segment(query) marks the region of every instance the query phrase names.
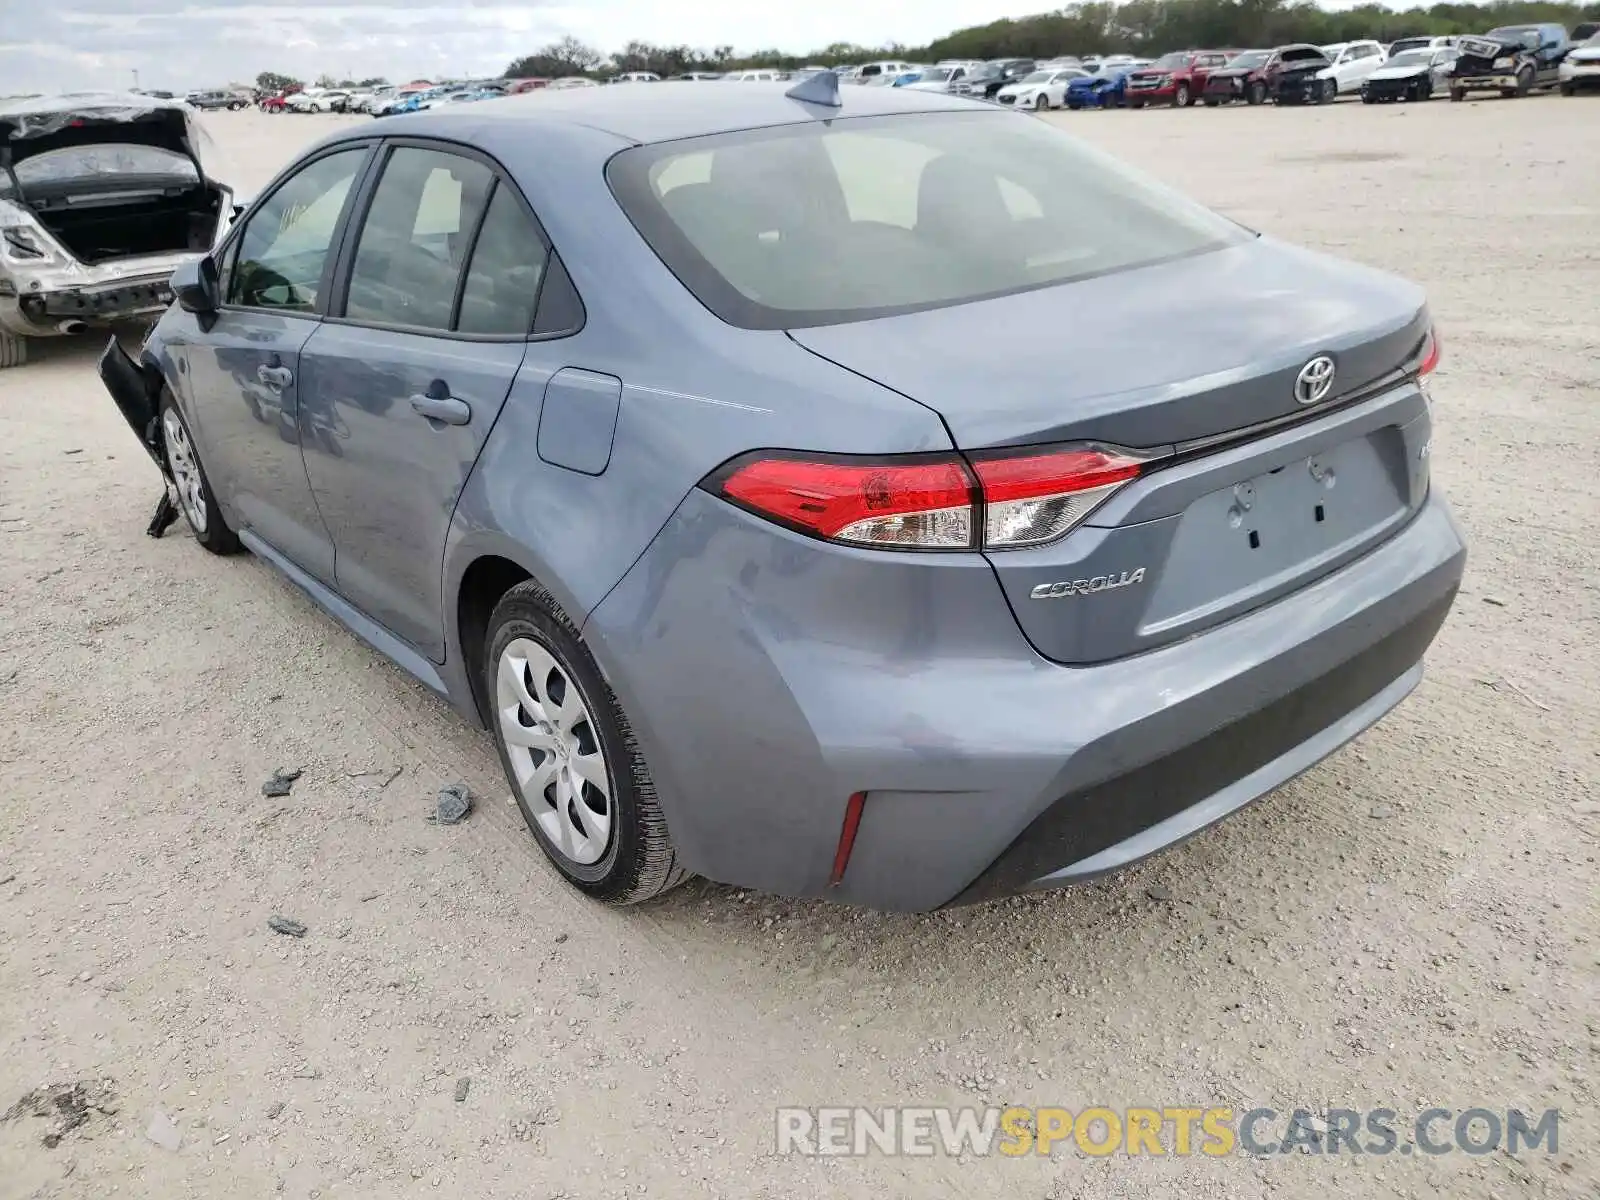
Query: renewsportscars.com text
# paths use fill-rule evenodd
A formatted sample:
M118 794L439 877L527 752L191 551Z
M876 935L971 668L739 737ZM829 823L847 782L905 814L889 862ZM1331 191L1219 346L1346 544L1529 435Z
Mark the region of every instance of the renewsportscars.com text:
M1513 1108L1426 1109L1408 1118L1391 1109L1277 1110L1262 1107L1241 1112L1230 1106L1095 1107L1075 1111L1062 1107L1009 1108L859 1107L779 1108L774 1117L777 1152L813 1156L920 1156L997 1155L1013 1157L1076 1153L1092 1156L1267 1156L1298 1151L1336 1155L1420 1155L1558 1152L1560 1110L1548 1109L1532 1114Z

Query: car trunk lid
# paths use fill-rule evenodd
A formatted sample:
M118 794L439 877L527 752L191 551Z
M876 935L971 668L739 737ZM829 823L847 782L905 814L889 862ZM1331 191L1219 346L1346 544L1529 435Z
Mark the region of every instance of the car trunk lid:
M791 331L790 337L822 357L901 392L941 414L958 449L971 452L1010 446L1094 442L1144 451L1156 460L1063 540L1036 548L987 552L1018 621L1040 654L1063 663L1092 663L1133 654L1192 634L1320 578L1399 529L1426 496L1427 404L1410 374L1429 327L1421 292L1401 280L1263 240L1251 244L1098 279L920 313ZM1325 354L1335 365L1332 389L1308 405L1296 385L1303 367Z

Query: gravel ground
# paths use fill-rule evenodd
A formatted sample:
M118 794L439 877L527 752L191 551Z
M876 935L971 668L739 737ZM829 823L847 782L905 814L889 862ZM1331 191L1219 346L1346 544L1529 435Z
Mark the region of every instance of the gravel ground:
M1594 1196L1600 963L1595 879L1600 731L1596 519L1600 512L1600 257L1600 103L1550 97L1453 105L1063 114L1055 119L1250 225L1407 274L1428 285L1444 338L1433 467L1472 542L1468 579L1416 695L1357 743L1261 804L1174 852L1094 886L938 915L888 917L693 883L653 906L619 912L584 903L547 869L506 796L491 743L320 614L260 561L207 557L178 529L160 541L142 535L159 481L94 378L95 341L51 343L0 382L0 1109L49 1084L91 1088L0 1119L0 1196L616 1196L1099 1197L1363 1195L1417 1197ZM1558 1154L1251 1158L805 1159L772 1153L776 1105L990 1103L1195 1105L1563 1110ZM207 118L251 187L338 119L250 114ZM483 799L465 824L440 828L423 820L438 786L459 779ZM278 767L304 770L288 797L265 799L259 786ZM301 939L269 930L273 914L305 923Z

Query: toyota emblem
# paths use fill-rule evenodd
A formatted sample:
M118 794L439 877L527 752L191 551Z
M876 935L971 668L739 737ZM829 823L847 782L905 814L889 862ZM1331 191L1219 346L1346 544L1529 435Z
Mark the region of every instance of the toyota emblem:
M1332 389L1336 369L1333 359L1327 355L1319 355L1306 363L1298 373L1294 386L1295 399L1302 405L1316 404L1326 398Z

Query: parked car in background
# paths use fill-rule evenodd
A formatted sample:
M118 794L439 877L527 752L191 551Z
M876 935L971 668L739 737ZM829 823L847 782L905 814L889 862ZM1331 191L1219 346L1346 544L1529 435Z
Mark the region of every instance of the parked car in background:
M727 73L722 77L724 82L777 82L781 74L775 69L747 69Z
M0 102L0 219L0 368L23 363L29 340L68 334L162 311L172 298L169 282L174 270L210 251L232 224L235 202L230 186L213 176L215 149L192 107L178 100L123 93L88 93Z
M1600 30L1584 41L1574 45L1560 63L1558 77L1560 91L1565 96L1570 96L1581 90L1600 88Z
M1192 105L1204 92L1206 81L1213 70L1224 68L1236 51L1201 50L1176 52L1161 56L1149 65L1135 69L1129 75L1126 86L1128 106L1134 109L1157 104L1185 107Z
M222 110L237 111L249 107L251 102L249 98L236 92L221 90L190 92L185 99L192 107L204 110Z
M1268 71L1276 59L1277 51L1268 49L1245 50L1230 58L1222 67L1211 69L1201 99L1206 106L1215 106L1240 101L1253 105L1264 103L1270 95Z
M1482 36L1462 36L1457 44L1460 54L1454 66L1450 83L1451 101L1461 101L1472 91L1493 90L1505 98L1523 96L1536 89L1559 85L1560 64L1570 47L1566 29L1559 24L1543 23L1499 27Z
M550 79L539 77L529 77L509 80L507 84L507 94L521 94L525 92L544 89L550 85Z
M653 72L627 72L617 76L609 81L614 84L652 83L661 81L661 77Z
M1431 468L1428 378L1439 357L1425 293L1399 277L1259 236L1041 122L932 93L847 87L837 109L753 87L734 105L694 88L606 88L539 98L539 121L512 104L489 105L472 121L419 113L398 140L368 126L339 129L285 168L218 251L173 277L177 299L134 357L108 339L100 376L207 551L252 550L329 614L492 734L511 796L555 874L597 901L643 902L696 873L729 884L883 909L922 910L1088 880L1178 843L1308 770L1403 702L1459 589L1466 551ZM145 598L177 640L199 631L200 607ZM1267 819L1242 832L1245 855L1270 856L1284 835ZM1371 772L1410 763L1402 738L1367 744Z
M1362 83L1387 60L1387 51L1378 41L1359 40L1345 43L1336 43L1321 47L1322 52L1328 59L1330 65L1319 73L1320 87L1319 102L1329 102L1341 94L1355 94L1360 92Z
M598 86L595 80L585 76L568 76L554 79L548 86L553 90L566 90L576 88L582 88Z
M1118 64L1103 63L1094 71L1074 77L1068 82L1064 102L1067 109L1108 108L1125 106L1127 95L1126 88L1129 77L1142 63Z
M1460 39L1454 35L1443 35L1441 36L1417 36L1401 38L1391 42L1387 48L1387 54L1391 57L1408 50L1426 49L1431 50L1455 47Z
M898 75L914 69L914 64L895 60L870 62L857 67L844 82L870 86L886 86Z
M1321 104L1330 102L1337 96L1337 82L1326 74L1331 64L1323 49L1313 46L1290 46L1282 49L1273 63L1267 68L1267 77L1274 105Z
M1430 99L1435 92L1447 92L1457 50L1447 47L1438 49L1422 48L1403 51L1391 57L1362 84L1361 95L1364 103L1392 102L1397 100L1418 101Z
M341 111L348 97L348 92L338 89L321 90L297 92L287 97L286 104L288 111L302 113L326 113Z
M281 113L286 111L288 106L288 94L280 92L263 95L258 102L258 106L263 112L274 113Z
M994 98L1001 104L1042 111L1051 108L1060 108L1065 105L1067 87L1073 79L1084 77L1088 74L1079 67L1037 70L1017 81L1000 88Z
M1000 89L1033 72L1036 63L1031 59L999 59L986 62L971 71L951 89L956 94L985 99L993 99Z
M951 92L956 91L956 85L967 77L969 69L966 65L940 65L927 68L920 72L919 79L903 86L922 91Z

